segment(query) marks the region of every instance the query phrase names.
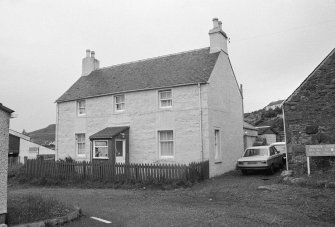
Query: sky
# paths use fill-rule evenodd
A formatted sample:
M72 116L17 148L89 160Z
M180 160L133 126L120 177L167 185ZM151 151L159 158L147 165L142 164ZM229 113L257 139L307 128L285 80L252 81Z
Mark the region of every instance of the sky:
M203 1L191 0L143 0L139 1L121 0L94 0L90 1L78 0L0 0L0 102L14 110L18 117L11 119L11 128L18 131L32 131L56 122L56 101L81 75L81 61L85 54L86 49L94 50L102 67L210 46L208 32L212 27L212 18L216 17L221 20L223 29L229 37L228 52L238 83L243 84L245 113L260 109L272 101L287 98L313 70L335 47L335 0L211 0Z

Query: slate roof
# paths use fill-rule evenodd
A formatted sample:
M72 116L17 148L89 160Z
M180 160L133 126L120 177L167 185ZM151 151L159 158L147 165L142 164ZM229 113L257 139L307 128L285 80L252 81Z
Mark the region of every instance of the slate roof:
M326 57L312 72L299 86L284 102L283 104L285 104L291 101L292 97L297 94L298 94L305 84L307 84L310 79L314 76L317 76L319 70L320 71L321 71L323 75L332 74L334 75L335 67L334 60L335 62L335 47Z
M12 110L7 107L2 105L2 103L0 103L0 110L2 110L6 112L11 114L12 112L13 114L14 110Z
M245 121L243 123L243 128L257 131L257 128Z
M108 127L96 133L89 137L89 139L108 139L113 137L114 136L118 135L118 134L123 132L129 129L129 127L127 126L123 127Z
M99 69L92 72L87 76L80 77L56 102L64 102L86 98L113 94L132 91L154 89L201 83L206 83L210 76L214 67L220 52L210 54L208 48L201 49L185 52L154 58L133 62L113 66Z

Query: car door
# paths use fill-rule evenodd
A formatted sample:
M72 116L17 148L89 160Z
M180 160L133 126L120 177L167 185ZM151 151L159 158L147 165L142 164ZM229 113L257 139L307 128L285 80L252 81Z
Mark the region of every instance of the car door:
M274 155L274 159L275 165L279 167L281 164L282 160L282 156L280 152L274 147L271 147L271 148L273 151Z

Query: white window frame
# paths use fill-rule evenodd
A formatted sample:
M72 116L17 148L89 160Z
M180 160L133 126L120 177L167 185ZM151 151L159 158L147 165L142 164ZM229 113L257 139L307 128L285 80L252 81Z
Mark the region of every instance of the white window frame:
M157 130L158 142L158 147L159 155L159 159L174 159L175 157L175 144L174 140L175 142L174 130L159 130L158 132ZM163 132L172 132L172 140L166 140L163 142L171 142L173 143L172 147L173 151L173 154L170 156L165 155L161 155L161 143L162 141L160 139L160 133Z
M86 100L78 100L76 106L77 104L77 115L80 116L85 116L86 114ZM84 107L80 107L80 103L84 103ZM83 109L84 111L83 113L79 113L81 112L80 109Z
M173 106L173 94L172 89L166 89L162 90L159 90L158 92L158 96L159 108L164 109L171 109ZM162 99L161 97L161 93L164 92L168 92L166 91L170 91L171 95L171 98ZM171 106L162 106L162 101L169 101L167 100L171 100Z
M221 143L221 130L219 128L215 128L214 131L214 159L215 163L219 163L222 162L222 158ZM215 133L218 132L218 134ZM217 135L219 136L216 136Z
M107 155L109 155L108 150L108 140L93 140L93 145L92 158L95 159L109 159L109 157L95 157L95 148L98 147L107 147ZM95 142L106 142L107 144L107 146L97 146L96 147Z
M125 94L120 94L118 95L114 95L114 111L118 113L120 112L124 112L126 108L126 99ZM117 103L117 97L120 97L123 96L123 102L121 102ZM124 108L120 110L117 109L117 105L121 105L119 104L123 104Z
M85 133L76 133L75 136L75 145L76 155L79 157L86 157L86 137ZM78 137L81 136L82 134L84 138L83 142L80 143L83 144L84 144L84 152L83 154L79 154L79 141Z

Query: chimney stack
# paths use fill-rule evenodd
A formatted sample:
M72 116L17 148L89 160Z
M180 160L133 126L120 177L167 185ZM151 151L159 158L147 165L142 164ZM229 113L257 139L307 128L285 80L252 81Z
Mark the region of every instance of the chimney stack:
M88 49L86 51L86 56L82 61L82 76L86 76L90 74L93 71L99 68L99 60L95 59L95 52Z
M213 28L209 31L210 41L210 53L213 53L221 51L221 50L228 54L227 43L227 37L226 33L222 30L222 22L217 19L219 18L213 18Z

